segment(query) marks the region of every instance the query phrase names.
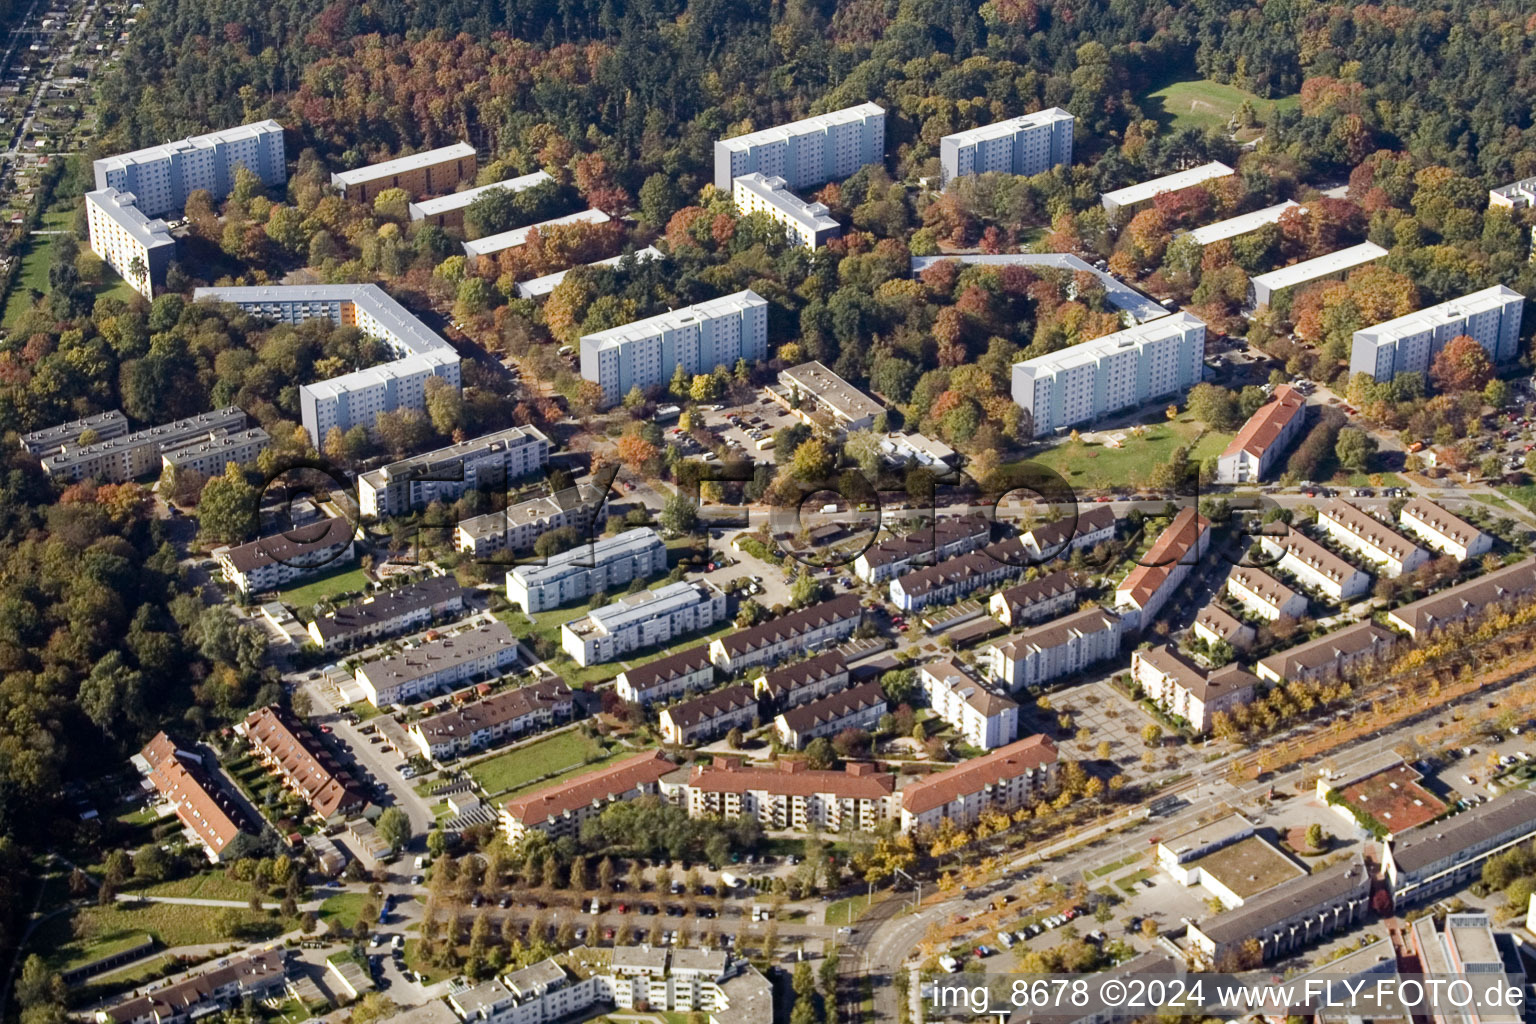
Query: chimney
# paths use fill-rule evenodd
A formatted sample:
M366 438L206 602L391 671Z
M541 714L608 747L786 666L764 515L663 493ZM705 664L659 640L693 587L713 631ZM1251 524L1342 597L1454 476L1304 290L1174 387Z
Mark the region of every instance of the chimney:
M859 761L855 762L851 761L845 764L846 773L851 776L856 777L864 777L874 774L876 770L876 765L872 762Z
M716 755L713 760L713 765L718 768L728 771L732 771L739 770L742 766L742 759L740 756Z
M802 760L790 760L786 759L778 762L780 771L787 774L793 774L802 772L807 770L806 762Z

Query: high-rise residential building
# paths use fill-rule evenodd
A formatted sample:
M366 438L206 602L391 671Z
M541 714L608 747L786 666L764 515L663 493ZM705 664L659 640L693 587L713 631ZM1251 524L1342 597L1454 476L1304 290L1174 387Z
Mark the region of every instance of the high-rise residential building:
M131 480L161 470L165 453L246 430L246 414L237 407L232 406L128 434L119 433L114 419L109 435L82 446L59 439L45 443L53 450L41 458L42 469L51 477L72 481L90 478L111 482Z
M358 476L359 511L362 515L392 516L423 508L434 501L452 502L471 489L504 489L509 482L542 470L547 464L550 445L548 437L534 426L514 426L381 467Z
M520 565L507 574L507 598L530 614L626 585L632 580L648 576L667 567L667 549L659 535L650 527L640 527L609 537L603 537L548 558L543 565Z
M182 211L191 192L205 189L217 202L233 190L237 169L243 165L269 187L281 184L287 179L283 129L275 120L265 120L96 160L93 167L96 190L113 189L134 194L137 206L148 218Z
M1267 225L1276 224L1289 209L1297 209L1304 213L1306 209L1290 199L1279 204L1236 216L1191 230L1188 236L1199 245L1206 246L1218 241L1241 237Z
M804 201L791 192L784 178L753 173L736 177L732 185L732 199L741 216L762 212L784 227L790 240L813 251L841 234L841 226L829 213L824 203Z
M332 174L331 182L346 199L369 203L380 193L391 188L402 188L413 197L440 195L450 192L461 183L474 180L477 168L475 148L466 143L460 143Z
M767 301L750 289L584 336L580 340L581 376L600 385L606 402L618 401L636 386L643 391L668 385L680 365L689 374L709 373L719 366L734 367L738 359L753 363L767 357Z
M463 228L465 210L474 202L487 194L498 190L516 193L546 182L555 180L546 172L542 170L529 174L412 203L407 207L411 221L421 221L440 227Z
M1040 357L1022 361L1013 365L1012 389L1014 401L1030 414L1034 437L1046 435L1058 429L1093 421L1114 412L1137 407L1159 397L1180 394L1202 380L1206 324L1188 313L1181 312Z
M1476 340L1496 363L1511 361L1518 355L1520 330L1525 302L1523 295L1501 284L1354 331L1350 362L1350 374L1367 373L1379 381L1390 381L1396 374L1408 372L1427 373L1437 355L1451 339L1465 335Z
M1101 203L1113 221L1161 195L1181 190L1232 175L1234 170L1225 164L1215 161L1179 171L1144 182L1101 194Z
M611 219L603 210L589 209L538 223L501 232L461 243L465 254L471 260L484 256L491 256L504 250L524 245L536 229L543 233L553 228L582 223L595 225L606 223Z
M730 192L734 178L755 172L785 179L789 188L800 189L847 177L868 164L884 161L885 111L875 103L865 103L714 143L715 188Z
M398 358L393 361L300 387L299 398L303 425L316 448L321 448L333 426L345 432L355 426L373 429L381 413L406 409L425 411L426 381L439 376L457 389L460 385L460 359L454 348L375 284L199 288L194 291L194 300L228 302L248 312L290 324L323 316L338 324L356 326L363 334L385 342Z
M940 141L940 160L943 185L947 188L957 177L990 172L1030 176L1044 172L1056 166L1071 163L1073 141L1074 117L1057 106L1040 111L945 136Z
M1248 304L1251 309L1267 308L1276 298L1295 288L1325 280L1341 278L1350 271L1373 262L1387 255L1387 250L1371 242L1365 242L1253 277L1249 282Z
M155 286L163 284L166 271L176 252L176 243L163 220L149 218L137 207L135 194L108 187L90 192L85 195L90 248L120 275L130 286L148 298L152 298Z

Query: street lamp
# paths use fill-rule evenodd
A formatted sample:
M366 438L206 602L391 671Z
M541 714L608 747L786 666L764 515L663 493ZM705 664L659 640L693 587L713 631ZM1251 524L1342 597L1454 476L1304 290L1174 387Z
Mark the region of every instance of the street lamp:
M893 873L902 877L914 885L916 895L912 905L915 909L921 906L921 882L902 869L898 867L893 869Z

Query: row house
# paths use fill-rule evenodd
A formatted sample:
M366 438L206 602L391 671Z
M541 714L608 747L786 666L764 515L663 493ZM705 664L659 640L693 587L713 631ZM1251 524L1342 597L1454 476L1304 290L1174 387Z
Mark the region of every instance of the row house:
M1434 631L1456 623L1476 619L1495 607L1511 607L1517 602L1528 601L1536 592L1536 559L1527 559L1478 578L1453 586L1427 597L1390 611L1386 617L1390 624L1405 631L1415 640L1423 639Z
M1113 539L1116 533L1117 521L1112 508L1106 504L1096 504L1072 517L1065 517L1022 532L1020 536L1021 543L1033 561L1046 561L1060 557L1067 557L1077 550L1089 550L1101 543Z
M504 691L444 712L420 719L411 725L409 735L424 757L439 761L502 745L518 738L570 721L574 713L573 691L561 680L551 675L531 684Z
M215 779L198 753L181 750L162 730L141 751L134 760L161 798L173 809L184 828L203 848L210 861L219 863L230 844L250 828L245 814Z
M991 521L980 514L940 519L930 524L920 526L904 535L883 540L871 546L861 553L854 563L854 575L865 583L878 586L906 572L914 565L942 561L977 549L990 541Z
M368 599L313 618L307 630L312 641L322 650L333 651L350 648L424 628L436 621L462 613L464 606L464 590L453 576L434 576L399 588L376 592Z
M758 698L780 710L795 707L846 689L850 681L850 673L843 653L839 650L832 650L803 660L767 670L754 681L754 690Z
M1236 651L1247 650L1257 641L1257 632L1255 628L1213 603L1205 606L1197 614L1191 629L1194 635L1209 644L1225 642Z
M1012 538L893 579L889 585L890 601L905 612L914 612L933 604L950 604L978 590L993 586L1009 578L1020 574L1028 565L1021 539Z
M1426 498L1416 497L1403 506L1399 514L1399 524L1432 548L1462 561L1487 553L1493 545L1493 537Z
M1300 619L1306 616L1308 609L1307 597L1287 586L1271 574L1259 568L1239 567L1228 574L1224 591L1248 612L1265 620L1274 621L1282 617Z
M313 732L280 706L269 705L249 714L240 727L257 758L280 777L285 785L304 799L318 817L329 820L346 817L361 811L368 801L361 786Z
M1259 677L1270 682L1320 680L1352 675L1368 664L1385 660L1391 656L1398 642L1398 635L1371 622L1362 622L1277 653L1257 662L1256 671Z
M711 688L714 684L715 666L711 660L708 645L701 645L621 671L615 680L615 689L618 696L626 702L639 704L643 706Z
M417 700L474 678L499 674L518 662L521 655L520 645L505 623L498 620L449 636L443 636L381 659L357 667L355 678L371 703L380 708L397 703Z
M770 620L715 640L710 645L711 659L722 671L733 674L758 665L779 662L789 655L814 650L830 642L844 639L853 633L862 619L862 606L856 594L844 594L832 599Z
M282 949L270 949L253 955L219 960L212 968L126 999L105 1006L95 1011L94 1018L97 1024L180 1024L283 993L289 976L289 953Z
M833 736L847 729L874 730L880 718L889 708L879 681L871 681L780 713L773 723L780 741L792 749L801 750L813 739Z
M1063 570L1001 590L990 598L989 613L1007 628L1019 628L1063 615L1076 606L1080 591L1072 572Z
M757 723L759 704L750 684L736 684L664 708L659 715L660 730L664 742L684 745L711 741L726 735L734 728L750 729Z
M1272 567L1289 574L1299 583L1314 590L1335 602L1346 602L1367 592L1371 585L1371 576L1298 531L1290 530L1283 536L1262 536L1259 542L1263 553L1271 560Z
M1344 501L1335 499L1319 510L1318 523L1337 544L1360 555L1381 567L1383 575L1393 578L1414 570L1428 561L1428 553L1370 514Z

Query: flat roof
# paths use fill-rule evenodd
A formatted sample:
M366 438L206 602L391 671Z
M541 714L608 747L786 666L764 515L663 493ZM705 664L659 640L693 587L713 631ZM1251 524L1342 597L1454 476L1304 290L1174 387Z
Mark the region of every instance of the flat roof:
M1183 311L1044 355L1021 361L1014 366L1021 366L1033 376L1039 372L1056 373L1093 363L1107 355L1126 349L1136 348L1181 334L1198 327L1204 329L1204 323L1189 313Z
M669 330L675 330L690 326L697 322L740 313L753 308L767 306L766 300L750 289L740 291L692 305L582 336L580 340L584 347L589 343L600 349L618 345L623 342L650 338Z
M840 227L839 223L830 214L824 203L804 201L790 191L786 179L754 172L733 178L733 188L742 188L756 195L766 203L807 229L814 231Z
M843 419L852 422L877 416L885 410L882 405L829 369L819 361L812 361L779 371L779 381L786 386L797 386L816 401L826 406Z
M1190 231L1189 235L1194 241L1203 246L1217 241L1241 236L1266 225L1276 223L1287 210L1295 208L1305 212L1305 208L1291 199L1282 203L1213 223Z
M553 179L547 172L540 170L530 174L502 180L494 183L452 193L446 195L408 204L411 220L420 220L466 207L487 193L497 190L519 192Z
M1349 806L1367 813L1394 834L1425 824L1445 811L1447 804L1421 785L1422 775L1416 770L1400 762L1395 765L1370 774L1347 785L1340 791L1340 795Z
M668 615L686 608L713 601L716 596L723 596L719 588L707 580L678 581L678 582L624 596L579 618L564 623L563 627L578 636L585 636L594 632L610 634L641 621Z
M538 298L548 295L564 280L571 270L581 268L572 268L538 277L516 284L516 293L519 298ZM584 265L588 267L615 266L631 256L638 262L663 258L664 254L653 246L646 246L644 249Z
M1308 873L1257 835L1250 835L1186 863L1185 868L1199 868L1203 874L1208 874L1239 898L1245 900Z
M162 454L163 461L173 466L201 456L215 454L220 451L240 448L251 443L264 443L271 440L265 429L254 427L242 431L234 432L211 438L205 438L190 444L164 450Z
M1242 815L1234 812L1208 823L1194 827L1159 843L1170 852L1178 853L1236 840L1252 834L1255 828L1254 824Z
M517 651L519 643L505 623L498 621L424 643L419 646L360 666L358 674L367 676L379 690L405 684L452 667L475 661L497 651L509 649Z
M582 543L569 550L547 558L542 565L527 564L516 567L508 574L517 578L529 587L537 586L547 578L568 571L585 571L589 568L604 564L611 559L630 556L642 549L651 549L664 545L658 534L650 527L640 527L616 535L601 537L589 543Z
M116 224L131 235L135 241L146 249L176 245L167 225L163 220L150 218L137 208L134 194L109 187L86 193L85 199L104 213Z
M344 188L385 177L475 155L476 149L467 143L461 142L451 145L364 166L350 170L332 173L331 182Z
M390 339L410 354L423 356L442 355L458 361L458 354L447 341L424 324L401 304L376 284L342 284L338 285L301 285L201 287L194 290L194 301L210 300L232 303L260 314L261 308L313 302L348 302L389 331ZM331 380L345 380L350 374Z
M781 125L770 127L732 138L719 140L718 144L730 149L739 151L768 142L780 141L788 137L827 129L839 125L863 120L873 116L884 116L885 110L871 101L861 104L809 117Z
M1497 285L1448 300L1356 331L1354 338L1374 341L1415 335L1478 313L1500 308L1512 301L1525 301L1522 294L1503 285Z
M1250 283L1265 287L1274 292L1349 270L1374 261L1387 255L1387 250L1371 241L1355 245L1253 277Z
M495 451L542 442L549 445L548 436L532 425L520 425L493 432L391 463L361 475L361 479L374 488L386 487L391 479L410 474L416 469L440 463L455 464L466 458L475 457Z
M1169 316L1169 311L1154 300L1131 287L1107 272L1098 269L1075 255L1058 253L1016 253L1012 254L966 254L947 256L931 256L911 257L910 264L912 273L917 276L933 265L950 259L967 265L1002 266L1013 265L1058 270L1070 273L1089 273L1096 277L1105 290L1107 300L1116 308L1140 323Z
M165 158L175 153L200 148L210 148L219 144L247 139L272 132L282 133L283 127L274 120L268 119L172 141L104 158L95 163L113 167Z
M1102 194L1101 198L1106 204L1123 207L1151 199L1158 195L1179 190L1233 174L1233 169L1223 163L1214 161Z
M944 136L940 141L964 145L1014 135L1020 128L1042 126L1061 121L1073 121L1073 116L1062 108L1052 107L1042 110Z
M599 210L589 209L579 212L499 233L463 243L464 252L471 257L490 255L505 249L524 245L533 231L579 223L602 224L610 220L609 215Z

